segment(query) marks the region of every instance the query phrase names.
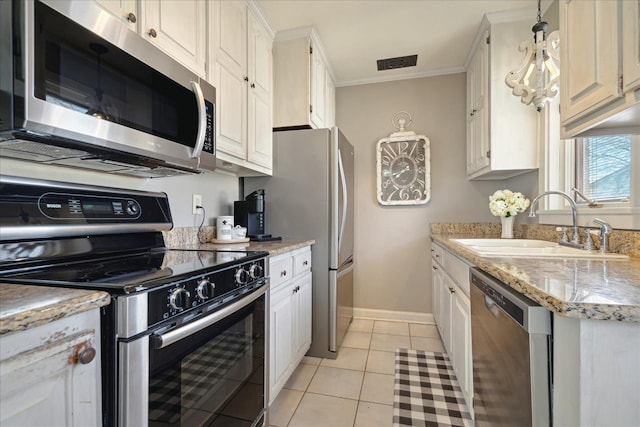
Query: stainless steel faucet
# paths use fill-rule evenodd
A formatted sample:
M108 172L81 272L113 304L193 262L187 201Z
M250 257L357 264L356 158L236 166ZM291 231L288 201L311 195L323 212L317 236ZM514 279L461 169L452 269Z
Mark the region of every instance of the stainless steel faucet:
M607 253L608 240L608 236L613 230L611 226L605 221L598 218L594 218L593 222L600 225L600 253Z
M535 209L540 198L544 196L554 194L562 196L567 199L571 207L572 211L573 233L571 242L570 246L579 246L580 243L579 238L577 224L577 206L574 200L567 194L563 192L559 191L546 191L537 196L533 201L530 206L529 217L536 217Z

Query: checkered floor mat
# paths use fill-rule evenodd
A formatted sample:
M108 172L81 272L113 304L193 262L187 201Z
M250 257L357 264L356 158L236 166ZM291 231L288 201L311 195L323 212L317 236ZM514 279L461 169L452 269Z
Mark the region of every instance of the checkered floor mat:
M456 426L469 427L473 425L461 391L458 385L450 362L446 353L428 352L417 350L397 349L395 357L395 386L394 395L393 426L410 426L414 427L429 426Z

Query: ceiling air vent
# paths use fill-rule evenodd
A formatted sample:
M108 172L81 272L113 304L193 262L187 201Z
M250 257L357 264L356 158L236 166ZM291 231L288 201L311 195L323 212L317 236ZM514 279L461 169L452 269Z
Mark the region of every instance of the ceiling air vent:
M417 62L417 55L411 55L409 56L399 57L377 60L377 65L378 71L409 67L416 66Z

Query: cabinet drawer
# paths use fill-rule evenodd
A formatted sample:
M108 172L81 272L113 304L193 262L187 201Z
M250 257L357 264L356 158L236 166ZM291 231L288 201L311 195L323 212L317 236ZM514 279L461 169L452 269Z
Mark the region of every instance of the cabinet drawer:
M307 248L302 251L293 255L293 271L295 277L311 270L311 250Z
M444 250L442 265L446 272L462 290L468 297L470 294L469 265L454 255Z
M283 254L285 255L273 257L270 261L270 270L269 268L270 284L272 289L285 282L289 280L293 277L293 257L289 254Z

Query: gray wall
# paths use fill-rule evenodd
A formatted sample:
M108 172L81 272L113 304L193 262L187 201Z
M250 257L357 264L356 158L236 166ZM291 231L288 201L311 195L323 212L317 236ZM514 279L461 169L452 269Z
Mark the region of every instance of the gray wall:
M70 182L130 189L137 189L149 191L162 191L168 194L173 219L174 227L187 227L201 225L202 215L192 215L192 193L203 195L203 205L206 212L205 225L213 225L217 216L233 214L233 201L238 200L239 188L237 177L215 172L199 175L192 175L152 179L145 179L124 177L69 168L62 168L15 161L11 159L0 158L0 170L3 175L11 175Z
M466 81L465 73L400 81L338 88L336 96L337 123L355 147L355 216L356 220L355 239L356 272L355 277L355 306L362 308L425 313L432 312L431 289L429 224L433 222L500 222L488 210L488 198L496 189L507 188L530 195L537 189L537 174L530 174L507 181L468 181L466 177L466 146L465 113ZM397 111L408 111L414 119L408 130L429 137L431 146L431 201L425 205L407 207L378 205L376 198L376 166L375 147L378 140L396 131L391 124L391 118ZM515 222L525 221L525 215L520 215Z

